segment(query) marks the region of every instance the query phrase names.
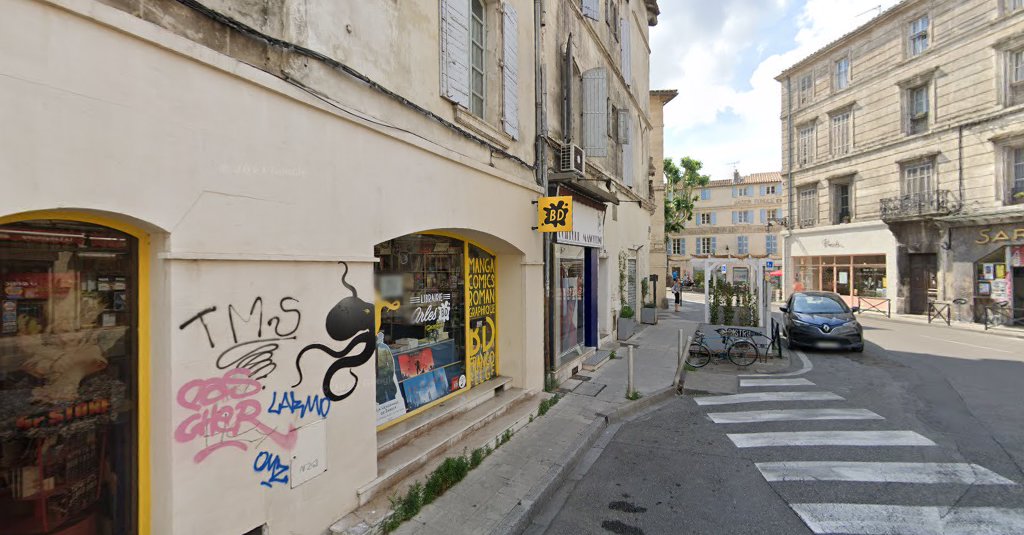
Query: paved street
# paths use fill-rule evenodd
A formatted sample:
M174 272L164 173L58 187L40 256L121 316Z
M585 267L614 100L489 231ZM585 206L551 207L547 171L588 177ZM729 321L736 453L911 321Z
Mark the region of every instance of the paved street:
M741 381L739 395L682 397L610 432L575 478L571 478L530 532L555 534L584 533L650 534L659 533L1024 533L1024 341L934 326L903 324L864 317L868 345L864 354L806 353L813 367L801 374L782 378L752 378Z

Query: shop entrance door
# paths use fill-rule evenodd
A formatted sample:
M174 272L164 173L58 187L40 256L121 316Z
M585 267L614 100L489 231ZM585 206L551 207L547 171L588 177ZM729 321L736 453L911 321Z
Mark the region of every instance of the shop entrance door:
M820 290L823 291L831 292L835 291L835 268L831 266L822 267L821 283Z
M847 297L851 297L851 271L849 267L843 266L838 266L836 269L835 291L842 296Z
M1024 267L1015 267L1013 270L1013 302L1015 325L1021 325L1024 320Z
M913 314L926 314L928 307L929 291L935 289L937 276L937 254L910 254L910 299L908 313Z

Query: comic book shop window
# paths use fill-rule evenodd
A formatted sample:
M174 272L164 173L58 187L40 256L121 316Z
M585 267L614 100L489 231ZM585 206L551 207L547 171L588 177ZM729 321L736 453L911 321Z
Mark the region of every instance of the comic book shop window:
M375 254L379 259L375 271L380 326L377 335L377 424L381 425L466 387L465 262L465 243L449 237L426 235L410 235L376 245Z
M107 535L136 533L136 440L137 270L136 243L132 237L104 227L68 221L30 221L0 226L0 295L3 315L0 324L0 534L46 534Z

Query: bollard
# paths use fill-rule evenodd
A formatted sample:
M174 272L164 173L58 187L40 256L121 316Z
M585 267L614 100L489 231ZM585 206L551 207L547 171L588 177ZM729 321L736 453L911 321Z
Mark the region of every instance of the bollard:
M681 367L683 362L684 356L684 344L683 346L684 338L683 340L684 332L682 328L678 332L678 340L677 363L677 367Z
M678 392L679 390L681 379L684 369L685 361L688 356L690 344L691 344L693 337L689 336L686 340L685 345L681 342L680 347L680 359L675 373L673 385ZM680 340L682 337L682 331L680 331Z
M631 396L635 392L634 383L634 348L631 344L628 347L628 361L627 396Z

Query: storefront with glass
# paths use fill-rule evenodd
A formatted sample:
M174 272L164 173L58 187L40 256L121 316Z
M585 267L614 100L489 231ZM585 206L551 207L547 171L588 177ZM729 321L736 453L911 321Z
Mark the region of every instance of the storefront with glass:
M377 331L377 371L376 382L377 426L382 427L422 410L442 400L495 377L499 370L497 346L497 279L496 256L478 245L458 237L427 234L413 234L381 243L375 247L375 255L379 260L375 268Z
M137 524L138 452L139 252L136 238L108 227L72 221L35 219L0 225L0 419L0 533L73 534L89 535L133 533Z
M1003 324L1021 323L1024 319L1024 225L993 222L989 225L951 228L953 246L947 254L951 257L953 276L947 279L947 295L966 300L969 309L961 310L958 318L967 321L984 322L987 315L990 321Z
M583 354L585 349L598 346L597 322L598 312L598 260L603 243L604 213L603 205L579 196L574 196L573 231L557 233L555 238L556 286L556 336L557 356L554 368L561 368Z
M886 305L888 299L893 311L897 310L896 245L894 236L883 223L854 223L819 229L795 230L784 236L786 253L783 270L785 295L798 291L825 291L838 293L850 306L857 306L863 299L877 306Z

